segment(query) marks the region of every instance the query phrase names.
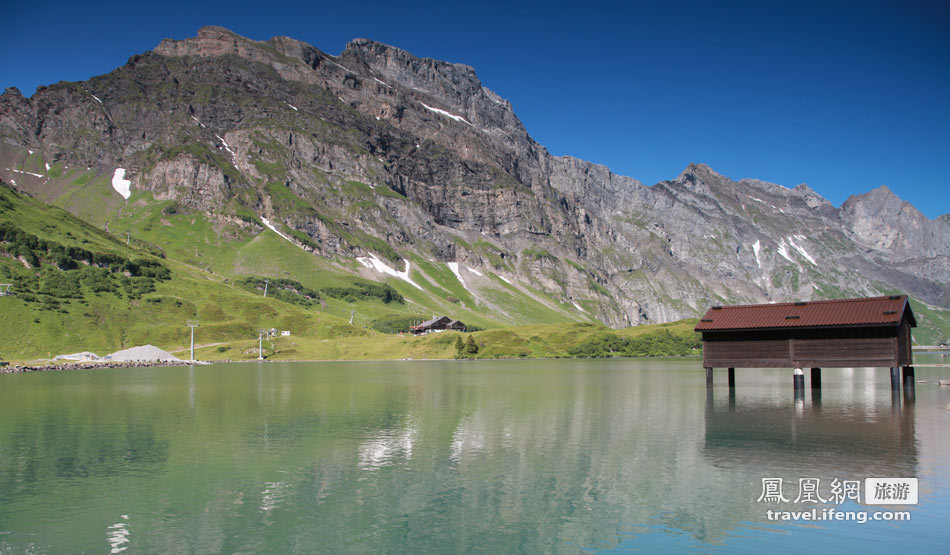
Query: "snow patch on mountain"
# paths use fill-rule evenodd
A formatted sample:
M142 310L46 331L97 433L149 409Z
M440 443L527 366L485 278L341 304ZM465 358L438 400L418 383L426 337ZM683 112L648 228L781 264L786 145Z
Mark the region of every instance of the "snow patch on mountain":
M401 272L394 269L378 258L374 253L370 253L370 257L358 257L356 260L365 267L375 269L377 272L393 276L403 280L420 290L424 289L409 278L410 268L410 262L404 258L405 270Z
M233 156L234 158L235 154L229 147L228 143L220 136L216 134L216 138L221 142L225 150Z
M781 239L777 250L778 254L790 262L791 262L801 269L801 267L798 262L791 257L788 250L788 246L786 244L784 239Z
M6 168L9 171L13 171L11 172L18 173L28 175L40 178L45 177L41 174L35 173L22 170L21 170Z
M809 262L813 265L817 266L817 263L813 257L802 247L794 242L793 238L793 237L788 237L787 239L790 246L794 249L801 255ZM806 239L803 235L796 235L794 238L796 238L802 241Z
M429 106L424 103L420 102L421 105L428 110L450 118L456 121L462 122L470 126L474 127L474 125L462 117L440 109Z
M458 262L448 262L447 265L465 289L473 293L475 293L468 286L464 280L459 270L459 266Z
M295 244L297 244L293 240L278 230L267 218L261 217L261 219L265 226L277 234L281 237Z
M130 189L131 181L126 179L125 178L126 169L122 168L117 168L114 172L112 180L112 186L126 201L130 196Z

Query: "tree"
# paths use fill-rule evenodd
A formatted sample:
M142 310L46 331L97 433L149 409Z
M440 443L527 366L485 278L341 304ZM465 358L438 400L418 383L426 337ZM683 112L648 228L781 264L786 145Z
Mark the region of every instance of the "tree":
M464 352L467 355L473 355L477 354L479 349L478 345L474 341L473 335L469 335L465 343Z

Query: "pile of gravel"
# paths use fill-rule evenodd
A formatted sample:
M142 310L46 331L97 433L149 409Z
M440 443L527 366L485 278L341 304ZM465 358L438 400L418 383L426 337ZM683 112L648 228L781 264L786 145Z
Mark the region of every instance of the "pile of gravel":
M113 353L104 357L105 360L118 361L181 361L177 357L166 351L151 345L145 345L131 348Z

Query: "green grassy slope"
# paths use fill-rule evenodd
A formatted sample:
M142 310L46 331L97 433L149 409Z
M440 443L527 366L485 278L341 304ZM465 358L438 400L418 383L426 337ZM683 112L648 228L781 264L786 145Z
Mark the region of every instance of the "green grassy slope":
M936 345L942 342L950 341L950 310L932 307L911 298L910 303L919 327L912 330L913 339L917 345Z
M225 343L256 336L258 327L285 329L314 338L366 336L374 332L346 324L345 320L317 309L301 307L243 289L227 279L171 259L163 259L85 223L59 208L49 206L0 186L0 225L41 239L51 246L31 263L26 256L10 252L15 243L4 242L0 256L0 281L13 284L13 295L0 297L0 355L7 359L24 360L90 349L100 354L147 343L171 350L188 345L187 319L200 320L199 343ZM72 249L120 260L138 261L167 269L168 279L139 278L120 268L98 268L85 262L58 263L52 253Z

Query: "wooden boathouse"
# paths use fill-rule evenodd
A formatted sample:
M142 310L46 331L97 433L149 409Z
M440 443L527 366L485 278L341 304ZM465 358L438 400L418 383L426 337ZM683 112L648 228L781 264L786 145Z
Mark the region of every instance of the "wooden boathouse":
M713 368L729 368L729 387L735 386L734 368L795 368L795 388L803 387L804 378L801 369L811 368L811 387L820 388L822 367L840 368L851 367L890 367L892 387L900 388L898 369L903 366L905 387L913 385L913 373L910 329L917 325L906 295L879 297L752 305L712 306L694 329L702 334L703 358L708 388L713 385Z

